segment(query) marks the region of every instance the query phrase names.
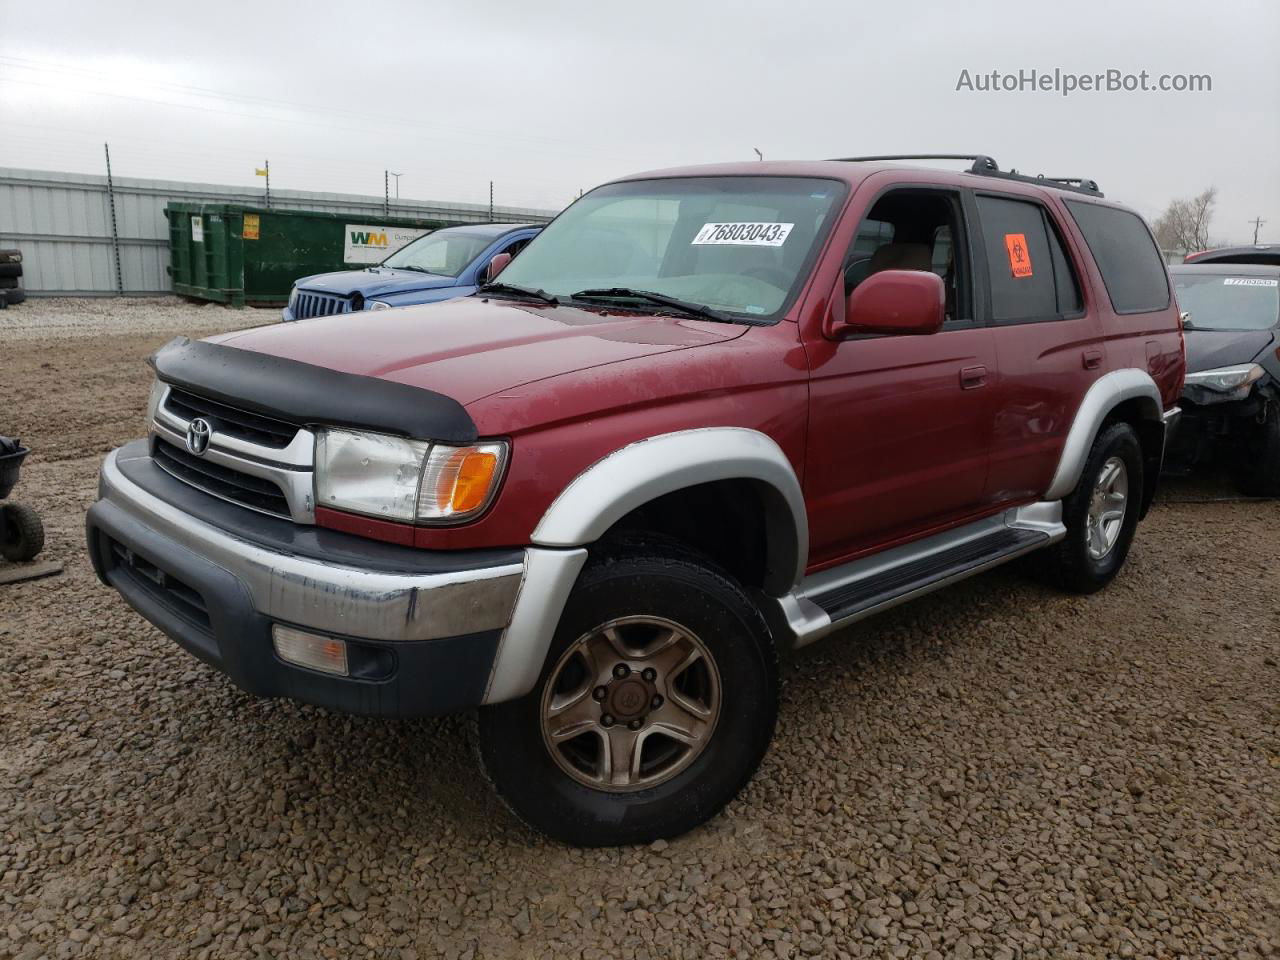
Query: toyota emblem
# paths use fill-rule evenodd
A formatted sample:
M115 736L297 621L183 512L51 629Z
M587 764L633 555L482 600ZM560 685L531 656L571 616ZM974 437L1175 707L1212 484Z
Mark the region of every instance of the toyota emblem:
M195 456L203 456L209 446L212 430L210 424L204 418L196 418L191 421L188 426L185 440L187 449Z

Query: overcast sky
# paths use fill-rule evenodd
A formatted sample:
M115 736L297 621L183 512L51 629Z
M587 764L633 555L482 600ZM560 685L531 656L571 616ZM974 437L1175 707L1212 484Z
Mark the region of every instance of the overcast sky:
M1006 0L862 3L849 0L692 0L631 3L493 0L483 3L382 2L349 4L218 1L207 5L131 0L128 4L0 0L0 165L101 173L102 142L109 139L117 175L261 186L253 168L270 158L273 187L381 194L384 168L399 172L403 197L484 202L493 179L498 203L558 209L584 189L621 174L669 165L753 158L757 146L769 160L903 152L984 152L1024 172L1093 177L1106 193L1154 217L1171 198L1219 188L1214 239L1251 240L1253 216L1266 219L1260 238L1280 241L1280 4L1273 0L1122 2ZM1211 75L1212 92L957 92L960 73L1049 71Z

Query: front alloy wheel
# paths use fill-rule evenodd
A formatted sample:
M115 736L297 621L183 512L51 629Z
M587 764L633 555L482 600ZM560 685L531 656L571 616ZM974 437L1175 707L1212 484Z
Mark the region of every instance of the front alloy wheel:
M663 617L635 616L610 621L584 634L560 657L542 697L542 732L547 749L564 772L586 786L612 791L634 791L664 783L692 763L703 751L714 733L720 709L720 674L711 653L692 631Z
M501 798L529 825L558 840L584 847L641 843L681 834L710 818L738 793L758 766L773 734L777 707L776 663L771 639L761 615L740 585L710 559L668 543L629 542L598 545L568 599L540 677L531 692L522 698L482 708L476 717L482 762Z

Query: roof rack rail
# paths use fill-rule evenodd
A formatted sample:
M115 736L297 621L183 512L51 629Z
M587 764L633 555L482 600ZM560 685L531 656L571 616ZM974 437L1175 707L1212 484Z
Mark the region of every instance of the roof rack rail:
M968 172L973 174L1036 184L1098 197L1104 196L1095 180L1079 177L1046 177L1042 175L1032 176L1021 174L1014 170L1002 171L994 159L988 155L976 154L971 155L955 154L901 154L832 158L839 162L871 162L909 160L972 160Z

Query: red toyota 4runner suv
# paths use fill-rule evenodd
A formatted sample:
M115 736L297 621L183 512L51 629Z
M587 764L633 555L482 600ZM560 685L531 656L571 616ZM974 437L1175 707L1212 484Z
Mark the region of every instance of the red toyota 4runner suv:
M149 621L246 690L363 714L422 715L478 707L479 752L497 790L528 824L572 844L624 844L678 834L714 815L753 775L775 730L779 655L901 602L1033 551L1066 589L1093 592L1116 576L1152 497L1185 368L1182 338L1165 268L1146 223L1084 182L1023 178L979 156L965 173L863 160L720 165L640 174L601 186L570 206L488 287L454 302L271 326L167 346L156 353L149 436L110 453L86 525L96 571Z

